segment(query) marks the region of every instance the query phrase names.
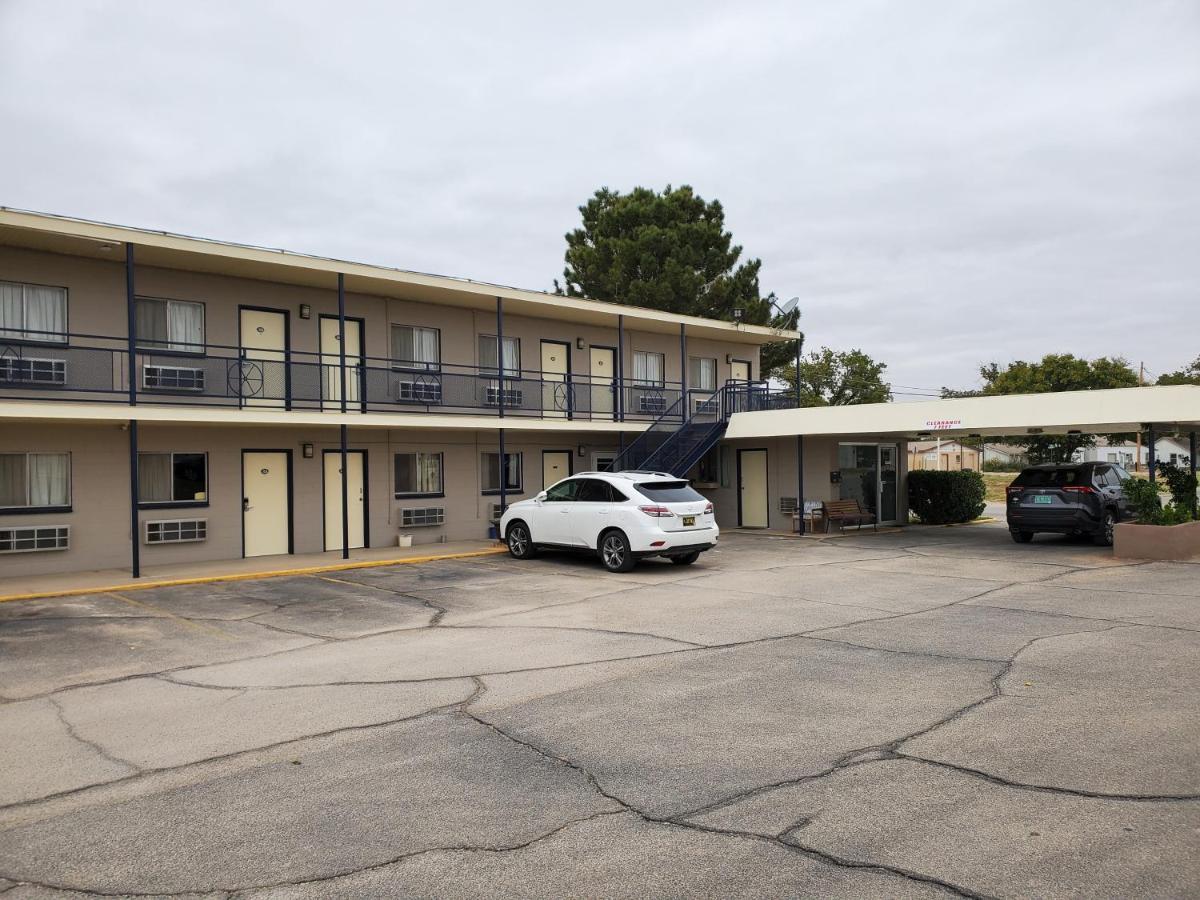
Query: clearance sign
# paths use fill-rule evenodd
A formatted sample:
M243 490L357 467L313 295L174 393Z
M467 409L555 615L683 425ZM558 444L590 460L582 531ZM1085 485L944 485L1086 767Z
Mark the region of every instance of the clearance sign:
M937 420L927 420L925 423L925 429L930 431L943 430L948 430L960 428L962 424L960 419L941 419Z

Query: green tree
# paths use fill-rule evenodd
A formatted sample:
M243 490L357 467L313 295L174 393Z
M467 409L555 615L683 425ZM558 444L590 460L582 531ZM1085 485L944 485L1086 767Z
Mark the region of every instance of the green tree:
M1189 384L1200 385L1200 356L1188 366L1178 371L1160 376L1157 380L1157 385L1174 385Z
M979 372L984 385L979 391L959 391L942 388L943 397L984 396L1120 388L1138 386L1138 377L1125 359L1118 357L1102 357L1089 361L1070 354L1048 354L1039 362L1016 361L1002 368L995 362L982 366ZM1043 435L1031 437L1012 437L1006 441L1025 447L1032 462L1067 462L1077 449L1094 445L1094 435ZM1128 436L1112 435L1113 439L1124 440Z
M874 360L860 350L837 352L823 346L819 351L811 352L801 360L799 393L801 406L827 406L887 402L891 399L890 385L882 379L887 365ZM796 368L794 364L782 370L781 377L796 389Z
M732 236L725 228L723 207L717 200L706 202L687 184L673 189L669 184L662 193L640 186L625 194L602 187L580 209L583 225L566 234L564 283L554 282L556 293L570 297L586 297L683 314L733 321L735 309L742 309L741 322L764 325L773 323L772 295L762 298L759 287L760 259L751 259L739 264L743 248L732 243Z

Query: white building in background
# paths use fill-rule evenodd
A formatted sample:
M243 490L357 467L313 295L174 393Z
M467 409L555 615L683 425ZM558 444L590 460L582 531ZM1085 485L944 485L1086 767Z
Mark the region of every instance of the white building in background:
M1149 463L1149 446L1144 442L1139 446L1135 441L1116 443L1111 443L1103 438L1098 438L1095 446L1078 449L1072 457L1079 462L1109 462L1118 464L1126 468L1132 468L1136 461L1139 466L1144 467ZM1155 458L1160 462L1182 465L1188 464L1190 459L1189 442L1187 437L1167 436L1158 437L1155 442Z

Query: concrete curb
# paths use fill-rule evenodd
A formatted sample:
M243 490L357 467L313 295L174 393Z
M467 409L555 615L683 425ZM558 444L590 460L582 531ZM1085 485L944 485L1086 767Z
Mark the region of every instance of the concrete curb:
M77 596L118 591L133 591L152 588L313 574L386 566L417 564L450 559L463 559L503 554L507 551L504 546L489 549L395 559L367 560L318 566L258 572L234 573L178 579L164 579L73 589L6 595L0 596L0 602L40 599L65 596Z

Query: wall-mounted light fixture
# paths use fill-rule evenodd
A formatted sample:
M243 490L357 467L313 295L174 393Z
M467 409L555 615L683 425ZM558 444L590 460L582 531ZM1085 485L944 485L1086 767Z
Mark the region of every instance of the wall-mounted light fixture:
M578 445L577 450L578 456L582 458L586 456L586 449L585 445L580 444L582 445Z
M727 365L732 364L732 354L728 352L725 356L725 362Z
M310 319L312 314L312 308L310 304L300 304L299 311L299 315L301 319Z
M584 350L585 344L584 339L581 337L576 337L576 348L580 350Z
M314 454L314 444L306 442L302 444L302 454L303 458L313 458Z

